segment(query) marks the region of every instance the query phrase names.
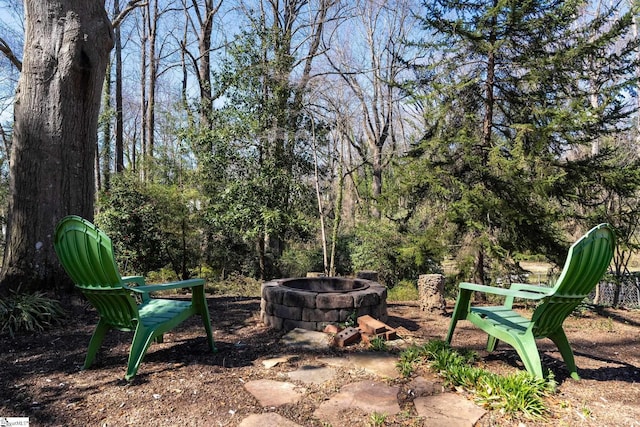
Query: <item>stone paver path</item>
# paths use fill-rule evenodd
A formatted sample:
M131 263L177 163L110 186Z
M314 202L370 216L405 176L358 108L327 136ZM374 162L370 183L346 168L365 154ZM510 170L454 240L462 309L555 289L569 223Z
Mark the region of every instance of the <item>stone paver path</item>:
M274 407L297 402L301 399L304 394L304 390L298 389L296 385L288 382L262 379L248 382L245 385L245 389L251 393L259 402L264 407Z
M322 332L312 331L297 328L292 330L282 337L282 342L293 348L313 350L316 349L329 348L331 341L328 335Z
M321 385L335 377L337 369L362 369L380 378L380 380L357 381L344 385L327 400L319 404L314 412L314 417L327 425L342 426L343 416L352 412L361 419L362 413L369 415L376 413L390 415L398 414L401 410L398 401L400 387L388 385L384 380L399 378L399 374L395 366L398 357L382 352L349 353L346 357L320 358L285 375L292 381L312 385ZM442 385L430 381L422 377L416 377L409 382L402 393L407 393L412 400L417 416L424 418L424 426L463 427L472 426L485 414L485 410L475 405L463 396L456 393L444 391ZM294 404L303 399L307 390L291 382L264 379L246 382L245 388L266 410L288 404ZM298 329L289 333L283 338L288 345L297 348L325 348L328 342L326 334ZM296 427L298 424L274 412L251 414L241 421L240 427ZM289 355L277 355L262 362L264 369L268 370L282 363L286 363L296 357Z
M414 399L414 403L418 416L425 417L424 425L436 427L440 426L445 427L471 427L484 415L486 411L474 404L469 400L454 393L443 393Z
M278 414L274 413L267 413L265 414L252 414L245 418L239 425L239 427L303 427L293 422Z
M287 374L290 379L299 381L308 384L322 384L334 378L336 372L334 368L319 366L305 365L295 371L290 372Z
M336 367L342 367L350 369L363 369L380 377L393 379L399 377L399 372L396 366L398 360L397 356L381 352L363 352L350 354L345 357L325 358L318 360L322 363Z
M314 413L315 417L323 421L336 426L341 425L339 416L341 412L346 411L347 413L358 409L368 414L378 413L381 414L393 415L399 413L401 409L398 403L397 398L399 387L389 386L382 382L364 381L348 384L342 387L340 391L327 401L321 403Z

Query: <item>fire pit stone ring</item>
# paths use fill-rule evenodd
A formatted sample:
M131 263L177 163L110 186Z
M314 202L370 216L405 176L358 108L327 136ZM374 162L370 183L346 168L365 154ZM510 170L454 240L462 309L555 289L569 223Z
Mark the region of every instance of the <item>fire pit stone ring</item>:
M374 281L354 278L330 277L309 277L305 278L293 278L272 280L263 284L261 291L261 319L264 324L276 330L290 330L296 328L319 331L323 330L327 324L343 323L354 315L358 317L367 314L383 322L387 321L387 307L386 303L387 293L386 287Z

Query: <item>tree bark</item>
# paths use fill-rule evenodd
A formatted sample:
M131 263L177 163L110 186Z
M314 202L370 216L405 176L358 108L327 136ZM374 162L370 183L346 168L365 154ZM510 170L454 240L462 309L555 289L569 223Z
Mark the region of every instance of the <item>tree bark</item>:
M193 7L197 17L199 25L198 42L199 55L197 67L198 69L198 80L200 91L200 123L203 128L208 129L212 129L210 118L213 107L213 101L211 79L211 40L213 29L213 19L222 5L222 1L217 2L214 6L213 0L205 0L202 4L204 10L200 11L199 1L192 0Z
M148 84L147 88L146 119L146 152L144 152L143 162L145 166L145 170L148 176L144 177L148 179L153 175L150 171L153 167L155 136L155 103L156 87L158 76L158 59L156 56L156 41L159 17L158 0L149 1L149 8L147 16L148 46Z
M440 274L425 274L419 276L418 283L419 298L421 310L443 315L446 314L446 305L444 295L445 277Z
M6 243L0 289L44 290L70 283L60 266L53 248L54 229L58 221L67 214L76 214L93 219L95 190L94 161L101 92L110 51L113 43L112 28L104 8L104 0L63 0L57 1L25 0L26 31L23 64L15 99L14 114L14 129L10 169L10 189Z
M123 67L122 62L122 44L119 25L114 28L115 44L115 95L116 123L115 128L116 132L115 139L115 170L119 173L124 171L124 144L123 127L124 123L123 114L123 92L122 71ZM119 0L114 0L114 15L119 17L120 11Z

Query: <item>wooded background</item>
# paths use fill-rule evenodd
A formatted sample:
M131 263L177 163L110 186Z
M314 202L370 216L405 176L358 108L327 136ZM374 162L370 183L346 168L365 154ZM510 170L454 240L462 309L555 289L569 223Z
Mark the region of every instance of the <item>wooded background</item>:
M640 70L636 5L629 1L585 1L305 0L213 0L80 1L0 0L1 150L0 210L7 230L2 284L42 290L61 281L47 233L64 214L76 213L93 218L113 238L123 270L141 274L161 270L177 279L199 274L214 279L237 275L266 279L315 271L343 275L359 270L376 270L388 286L455 264L456 278L487 284L522 279L519 261L542 259L562 264L569 243L595 224L608 221L617 228L619 245L614 264L616 277L628 276L631 257L638 248L640 170L638 162L638 78ZM102 65L89 54L109 49L100 100L96 135L82 134L94 125L69 127L67 131L38 127L40 145L18 133L21 123L31 123L19 114L18 96L34 88L27 76L45 84L59 76L72 28L80 28L80 53L70 59L71 69L96 69L73 80L86 96L90 78L97 79ZM36 104L77 119L80 112L66 111L77 102L54 91ZM40 42L28 42L39 18L54 17ZM110 34L97 31L98 9L104 12L113 29ZM80 207L64 202L79 192L87 202ZM63 157L76 152L88 153L92 161ZM27 58L40 58L44 63L35 67ZM92 176L67 170L71 164ZM88 18L70 27L71 17ZM31 103L27 111L44 117Z

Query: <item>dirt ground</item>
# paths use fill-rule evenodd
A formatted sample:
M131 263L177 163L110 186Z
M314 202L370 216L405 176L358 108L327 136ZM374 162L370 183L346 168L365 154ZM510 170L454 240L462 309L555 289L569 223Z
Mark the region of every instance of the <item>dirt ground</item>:
M339 390L345 384L367 378L367 372L340 371L335 379L322 385L305 385L307 395L298 403L275 408L262 408L243 386L247 381L265 378L277 379L320 355L337 355L364 349L357 345L344 349L330 349L322 353L283 348L279 339L283 333L265 328L259 321L260 298L209 297L209 303L218 351L215 355L207 352L206 340L199 318L193 318L174 331L165 335L164 344L152 344L135 379L130 384L123 380L131 334L119 332L109 333L93 367L85 372L81 368L89 339L97 320L95 312L83 300L75 299L64 302L70 314L67 324L40 335L1 336L0 417L29 417L31 426L49 425L110 426L234 426L251 413L276 412L303 426L324 426L312 414L317 406ZM622 426L640 426L640 310L601 309L598 313L588 312L582 316L569 318L565 324L582 380L577 382L569 378L559 354L549 340L540 341L544 365L552 369L559 384L557 393L548 399L550 411L545 422L506 417L495 411L487 413L477 425ZM450 317L423 313L415 302L389 303L389 325L400 329L404 339L420 345L430 339L443 339ZM466 322L460 322L452 344L478 351L483 366L495 372L511 372L521 367L515 352L504 345L491 355L483 351L486 336ZM386 419L384 425L421 426L425 423L416 415L407 392L408 379L399 379L392 382L401 388L399 398L403 413ZM354 412L345 416L345 426L370 426L372 421L370 417ZM284 354L296 354L289 362L268 370L261 364L262 360ZM435 378L426 368L417 374Z

